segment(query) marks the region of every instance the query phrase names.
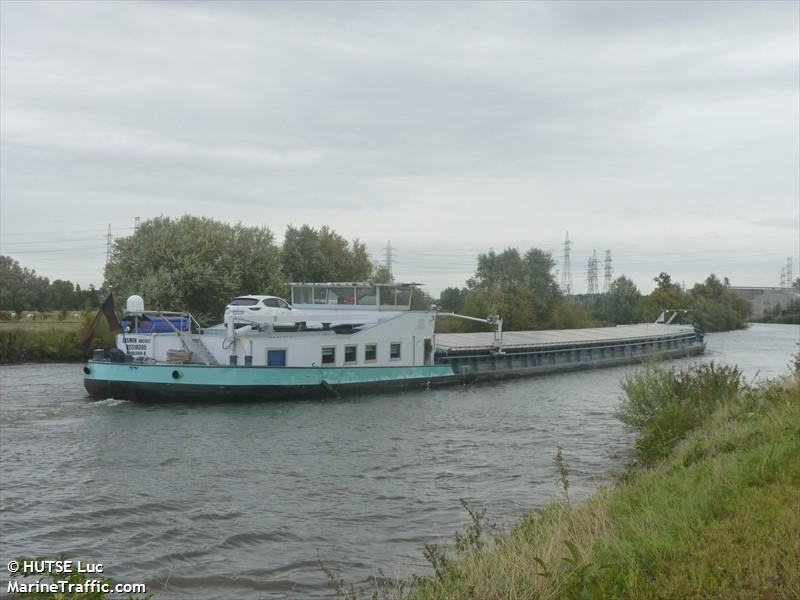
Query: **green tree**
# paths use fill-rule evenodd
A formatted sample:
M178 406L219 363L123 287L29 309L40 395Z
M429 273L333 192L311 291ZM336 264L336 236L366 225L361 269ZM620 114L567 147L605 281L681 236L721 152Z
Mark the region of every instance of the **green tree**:
M695 284L689 293L689 305L693 321L707 331L722 331L741 328L745 327L751 311L750 303L739 294L731 289L727 277L722 281L714 274L710 274L704 283Z
M640 303L641 295L637 287L632 280L622 275L611 283L608 293L598 297L593 309L595 317L605 322L613 324L629 324L641 321Z
M15 260L9 256L0 256L0 309L19 312L25 310L44 310L50 307L49 289L50 285L48 278L38 276L34 270L23 267Z
M281 258L283 273L289 282L317 282L326 281L322 278L323 268L323 258L318 235L314 229L307 225L297 228L290 225L285 233L281 254Z
M375 283L390 283L394 280L392 274L388 266L384 264L375 262L373 265L372 274L369 280Z
M78 301L72 282L58 279L51 282L49 289L49 309L66 310L79 308Z
M438 302L439 307L446 312L453 312L458 313L462 310L467 292L466 288L447 287L441 293Z
M134 235L116 240L111 260L106 267L106 285L113 290L120 304L131 294L139 294L145 299L146 307L170 310L189 310L204 322L217 322L221 320L224 307L233 296L250 293L285 293L285 284L281 275L279 253L270 230L264 227L245 227L187 215L177 219L161 217L144 222Z
M555 263L549 253L533 247L522 256L516 248L509 248L498 254L492 250L478 256L475 274L467 283L468 291L464 298L463 310L466 315L484 317L491 313L500 314L504 320L504 328L509 330L520 329L538 329L546 326L550 320L553 310L562 298L552 272Z
M307 225L297 228L289 225L285 234L281 255L283 272L288 281L295 282L358 281L370 280L374 268L365 245L357 239L349 242L334 231L325 226L317 230Z
M597 326L598 322L592 318L591 314L584 305L567 300L563 300L555 306L547 328L558 329L567 329L593 327Z
M484 254L478 254L476 270L473 278L467 281L468 288L473 289L482 288L487 289L507 284L522 283L525 279L523 260L517 248L508 248L499 254L492 250Z
M687 307L688 299L686 295L678 284L672 282L670 275L662 271L654 280L658 286L651 293L642 300L642 317L644 321L650 322L655 321L664 310L671 309L683 309Z

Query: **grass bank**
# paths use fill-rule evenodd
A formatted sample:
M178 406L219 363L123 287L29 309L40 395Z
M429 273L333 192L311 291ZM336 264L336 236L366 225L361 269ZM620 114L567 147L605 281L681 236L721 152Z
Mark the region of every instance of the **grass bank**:
M472 510L473 523L451 549L429 546L424 551L434 573L377 592L372 597L401 597L417 600L468 599L665 598L800 598L800 440L800 380L797 375L755 386L746 386L738 369L710 364L679 371L651 367L623 381L626 397L618 416L637 432L634 463L620 481L578 504L568 501L569 470L559 452L553 476L561 478L565 499L528 516L510 530L497 533L485 530L481 514ZM359 591L339 585L340 595L357 597Z
M105 327L98 331L93 344L87 349L82 342L88 327L88 322L67 322L63 323L42 321L35 323L3 323L0 327L0 364L9 364L25 362L80 362L86 360L91 354L91 347L109 347L114 345L114 334L110 334Z

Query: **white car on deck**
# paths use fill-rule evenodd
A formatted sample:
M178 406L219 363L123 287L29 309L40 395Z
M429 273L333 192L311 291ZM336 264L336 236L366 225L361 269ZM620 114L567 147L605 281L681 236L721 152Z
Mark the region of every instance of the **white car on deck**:
M273 296L257 295L248 295L234 298L225 308L225 321L230 316L247 320L263 321L272 320L267 317L281 317L290 315L292 310L292 306L281 298Z

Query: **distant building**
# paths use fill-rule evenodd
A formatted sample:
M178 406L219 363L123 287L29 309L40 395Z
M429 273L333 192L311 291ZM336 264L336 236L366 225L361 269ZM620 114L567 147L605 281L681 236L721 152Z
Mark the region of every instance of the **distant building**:
M787 305L794 300L800 299L800 291L793 288L769 287L731 287L732 290L738 293L752 305L752 318L762 318L766 313L786 308Z

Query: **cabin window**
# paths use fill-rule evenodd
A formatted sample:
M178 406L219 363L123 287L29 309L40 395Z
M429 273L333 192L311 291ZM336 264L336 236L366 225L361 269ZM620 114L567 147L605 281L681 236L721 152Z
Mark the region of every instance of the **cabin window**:
M361 305L373 305L377 304L376 288L372 287L360 287L356 289L356 304Z
M351 287L334 287L329 289L328 296L328 304L355 304L355 288Z
M401 358L401 343L397 342L398 343L390 343L390 360L397 360Z
M377 344L365 344L365 362L372 362L377 360Z
M314 287L313 290L313 300L314 304L321 304L336 303L335 296L331 295L332 296L329 300L328 294L329 288L323 287Z
M380 306L394 306L408 308L410 305L411 289L391 286L386 286L380 288Z
M336 361L336 347L323 347L321 361L323 365L334 365Z
M345 348L345 363L357 363L357 345L346 345Z
M314 304L314 295L313 297L314 288L309 286L297 286L292 289L292 299L294 304Z
M280 350L267 350L267 367L286 367L286 349Z

